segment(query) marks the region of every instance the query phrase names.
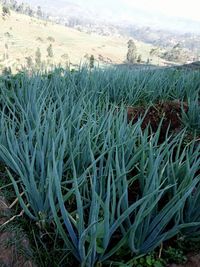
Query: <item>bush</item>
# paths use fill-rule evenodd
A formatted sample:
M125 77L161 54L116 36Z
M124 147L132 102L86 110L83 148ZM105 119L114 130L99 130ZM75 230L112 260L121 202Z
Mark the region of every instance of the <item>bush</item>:
M7 6L3 6L2 9L3 16L10 15L11 13L10 14L10 10Z
M46 39L51 42L55 42L55 38L54 38L50 36Z
M89 59L89 65L90 69L94 68L94 62L95 60L94 55L91 55Z
M43 42L43 39L41 37L37 37L36 40L37 41Z
M52 44L50 44L47 49L47 55L49 58L53 58L54 55L53 52Z
M41 55L42 57L40 49L38 47L35 53L35 59L36 65L40 66L42 62L41 61Z

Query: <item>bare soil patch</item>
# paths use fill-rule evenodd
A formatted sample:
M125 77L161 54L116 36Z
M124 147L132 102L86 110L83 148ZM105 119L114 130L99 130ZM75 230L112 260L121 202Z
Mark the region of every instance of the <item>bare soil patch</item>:
M183 264L184 265L179 265L173 264L168 267L200 267L200 254L195 254L197 255L188 255L188 259L187 263Z
M175 131L181 128L182 122L181 118L182 116L182 107L187 114L188 109L188 105L184 102L182 103L179 101L167 101L165 102L159 102L159 103L149 107L146 111L146 107L127 107L127 112L128 122L133 122L133 123L137 122L138 119L142 117L143 118L142 127L144 130L150 123L151 129L152 127L153 132L156 132L160 124L160 123L162 119L161 134L166 132L169 126L169 131Z
M9 220L11 213L9 206L4 197L0 196L0 266L3 267L36 267L36 265L25 255L28 255L28 251L30 251L30 247L29 242L26 236L22 234L21 236L17 235L17 234L12 228L12 230L7 227L1 227Z

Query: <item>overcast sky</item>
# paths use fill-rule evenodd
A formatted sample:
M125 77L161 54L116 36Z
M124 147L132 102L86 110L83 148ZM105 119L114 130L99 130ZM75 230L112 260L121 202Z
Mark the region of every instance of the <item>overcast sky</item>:
M136 9L140 9L149 12L157 14L163 14L169 16L173 16L178 17L200 21L200 0L75 0L74 3L78 3L82 5L85 5L99 8L100 7L106 7L111 9L113 8L116 12L117 8L119 12L122 12L124 7L125 9L129 8L129 11Z
M130 22L136 25L150 26L154 26L158 28L173 29L173 30L193 32L200 32L200 0L17 0L20 1L26 2L34 6L41 5L45 11L49 11L61 15L70 14L70 12L80 12L76 14L80 16L84 14L81 9L91 11L94 17L91 17L88 12L86 16L89 16L93 19L101 19L121 23L124 21ZM78 8L69 9L69 6L73 6Z
M171 16L200 21L200 0L55 0L24 0L24 2L43 5L43 3L47 4L48 2L52 5L53 3L56 8L56 5L60 6L61 5L63 6L69 2L75 4L79 4L85 7L95 8L100 13L103 9L107 9L112 12L116 12L116 14L121 14L128 11L129 15L132 11L139 10L157 15L164 15ZM19 0L17 1L23 1Z

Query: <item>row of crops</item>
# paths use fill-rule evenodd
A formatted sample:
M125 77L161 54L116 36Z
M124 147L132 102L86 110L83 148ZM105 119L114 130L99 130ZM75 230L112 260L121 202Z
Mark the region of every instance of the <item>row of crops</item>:
M120 250L125 249L133 258L147 253L179 234L184 238L198 239L200 235L200 145L199 141L200 119L199 95L200 91L200 72L172 70L118 70L114 69L90 71L81 67L79 71L72 72L56 69L50 73L22 73L12 77L1 77L0 82L0 159L8 169L8 173L21 206L28 218L44 229L53 222L54 227L63 243L63 249L71 253L81 266L92 267L99 263L107 264ZM153 103L175 99L189 104L187 115L183 110L182 123L183 127L176 134L167 130L164 142L160 142L160 126L154 134L150 124L146 129L142 129L142 116L135 124L127 122L126 106L148 105Z

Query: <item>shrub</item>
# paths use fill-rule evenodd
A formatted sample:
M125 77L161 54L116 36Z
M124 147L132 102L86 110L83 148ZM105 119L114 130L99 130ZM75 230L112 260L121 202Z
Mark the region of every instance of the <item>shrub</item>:
M2 9L3 16L10 15L11 13L10 14L10 10L7 6L3 6Z
M89 65L90 69L94 68L94 62L95 60L94 55L91 55L89 59Z
M55 55L53 55L53 51L52 44L50 44L47 49L47 53L49 58L51 58Z
M35 59L36 65L40 66L41 64L41 52L39 48L38 47L35 53Z
M55 42L55 38L54 38L50 36L46 39L51 42Z

